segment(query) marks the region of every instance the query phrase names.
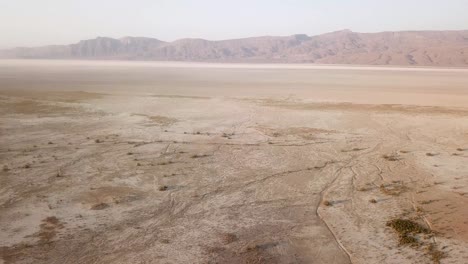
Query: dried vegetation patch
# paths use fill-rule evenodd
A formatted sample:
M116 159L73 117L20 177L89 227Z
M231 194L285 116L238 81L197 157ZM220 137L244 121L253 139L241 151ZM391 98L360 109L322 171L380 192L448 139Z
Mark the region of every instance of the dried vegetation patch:
M427 243L427 239L423 239L421 236L424 235L429 238L433 235L431 230L412 220L407 219L403 219L397 218L387 222L386 225L390 227L398 234L399 238L399 245L402 246L408 245L412 247L419 248L422 246L426 245L424 249L426 254L432 261L432 262L437 264L440 263L440 260L445 257L445 253L439 250L436 245L432 242Z

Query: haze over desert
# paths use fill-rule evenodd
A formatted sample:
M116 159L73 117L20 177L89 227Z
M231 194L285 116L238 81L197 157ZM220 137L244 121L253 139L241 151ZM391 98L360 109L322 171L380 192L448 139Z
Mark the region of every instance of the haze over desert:
M0 11L0 264L468 264L468 21L466 0L320 1L220 0L82 0L2 1Z

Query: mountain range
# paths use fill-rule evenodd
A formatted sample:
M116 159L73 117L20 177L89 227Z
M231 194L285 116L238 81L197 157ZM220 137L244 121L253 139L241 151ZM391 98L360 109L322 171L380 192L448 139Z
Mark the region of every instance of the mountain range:
M152 38L138 37L126 37L118 39L103 37L87 40L83 40L75 44L67 45L56 45L27 48L17 48L6 50L0 50L0 58L31 59L77 59L110 60L181 61L208 62L276 63L306 63L331 64L386 65L444 66L468 67L468 30L456 31L410 31L367 33L359 33L348 30L343 30L314 36L301 34L289 36L268 36L216 41L212 41L201 39L182 39L171 42L167 42Z

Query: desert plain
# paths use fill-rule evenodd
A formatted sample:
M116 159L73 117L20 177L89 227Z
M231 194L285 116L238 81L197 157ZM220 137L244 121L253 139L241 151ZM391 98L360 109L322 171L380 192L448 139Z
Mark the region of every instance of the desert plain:
M468 69L418 68L262 64L215 64L156 62L0 60L0 263L397 263L466 263L468 258Z

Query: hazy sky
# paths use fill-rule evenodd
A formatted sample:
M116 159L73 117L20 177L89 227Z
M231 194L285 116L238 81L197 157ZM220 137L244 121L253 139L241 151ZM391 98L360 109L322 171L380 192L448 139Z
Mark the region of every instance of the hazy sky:
M468 0L289 0L100 0L0 0L0 47L31 46L50 44L66 44L100 36L118 37L127 36L146 36L168 41L188 37L198 37L212 40L267 35L289 35L299 33L313 35L336 30L347 29L360 32L373 32L391 30L425 30L468 29Z

